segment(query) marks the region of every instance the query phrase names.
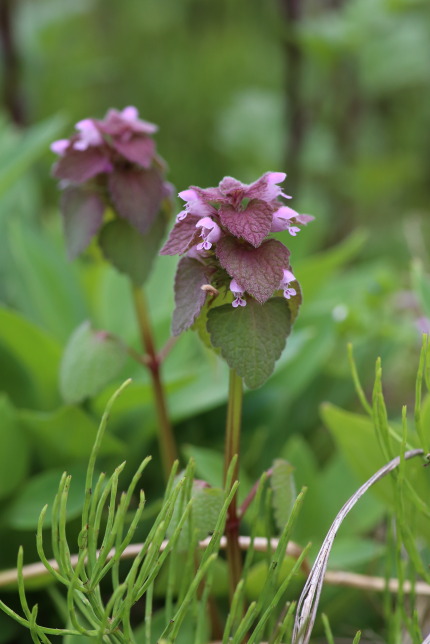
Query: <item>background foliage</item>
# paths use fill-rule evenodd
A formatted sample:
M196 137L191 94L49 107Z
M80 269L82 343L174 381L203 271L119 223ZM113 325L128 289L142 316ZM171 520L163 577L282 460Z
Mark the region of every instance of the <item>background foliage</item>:
M53 158L48 149L50 141L70 132L73 123L87 116L101 117L109 106L137 105L143 118L159 123L158 148L171 167L169 178L179 191L191 185L216 185L225 173L250 182L269 169L289 172L286 191L294 195L293 207L318 218L303 235L290 242L293 266L305 296L300 316L273 378L264 387L245 396L241 496L276 456L286 457L295 468L296 485L310 488L293 536L304 543L313 540L315 552L339 506L368 474L356 454L369 455L369 432L354 425L367 422L331 406L319 407L325 400L353 412L357 404L350 379L345 345L352 340L366 390L371 390L374 357L383 357L385 395L394 415L411 399L422 330L430 317L429 235L430 6L426 0L332 0L321 1L205 0L90 0L61 3L50 0L5 2L11 13L9 26L4 7L0 18L3 42L9 33L16 67L5 53L2 66L3 96L0 133L0 567L14 567L17 543L25 545L26 562L36 559L34 533L40 509L51 497L64 467L73 474L70 527L78 515L86 462L104 405L118 383L130 375L134 380L114 409L110 430L102 446L102 468L112 468L126 458L129 478L147 452L156 457L143 476L148 499L147 518L156 507L162 488L154 439L155 423L147 374L130 360L114 369L116 377L80 405L59 388L59 365L67 342L77 327L89 319L94 328L117 333L132 347L139 343L126 281L103 262L95 248L74 264L67 263L58 211L58 193L49 173ZM227 371L189 331L179 341L163 366L175 431L184 458L195 457L197 475L217 486L221 481ZM331 565L361 571L382 571L384 563L380 527L386 511L383 494L366 498L345 525L334 549ZM322 598L334 630L349 634L362 625L381 633L380 599L331 588ZM176 258L159 257L147 289L159 347L169 336ZM21 637L14 625L0 615L0 643ZM253 595L260 584L256 568Z

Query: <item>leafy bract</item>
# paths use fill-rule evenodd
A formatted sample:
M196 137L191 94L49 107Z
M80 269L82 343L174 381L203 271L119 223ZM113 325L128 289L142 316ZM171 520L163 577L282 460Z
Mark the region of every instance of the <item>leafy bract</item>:
M279 287L283 274L283 270L289 267L289 250L279 241L272 239L265 242L256 248L248 244L244 244L232 237L224 237L217 242L216 253L221 265L240 286L260 303L267 301Z
M128 168L121 169L117 168L108 177L108 187L110 196L118 214L134 226L137 230L143 234L147 232L159 211L163 195L163 179L155 169L145 170L132 170Z
M60 370L60 392L67 403L79 402L97 393L114 378L117 376L124 364L127 353L123 344L114 336L110 335L103 331L97 331L93 330L87 320L77 328L69 340L62 359Z
M229 204L220 209L219 216L222 224L236 237L242 238L255 247L259 247L266 236L270 233L273 215L273 209L268 203L258 199L252 199L244 210L238 211Z
M274 297L262 305L250 298L245 307L234 308L228 304L209 310L207 327L214 347L219 348L223 357L231 368L235 369L244 380L248 387L256 388L262 385L272 373L276 361L280 356L285 345L286 339L291 329L291 314L287 300L280 297Z
M64 229L69 259L73 259L83 251L88 245L93 237L98 231L102 223L105 206L100 197L95 193L77 186L65 188L61 196L61 208L64 224Z
M64 179L71 182L80 184L85 182L106 170L106 157L101 151L94 147L90 147L84 151L73 150L69 150L66 155L60 158L55 164L53 168L53 176L60 179Z
M175 278L175 309L173 314L172 327L172 331L173 335L178 335L192 325L199 314L205 302L206 292L200 288L208 281L207 274L207 270L204 265L192 258L184 257L179 262Z
M193 241L199 238L200 234L199 230L196 228L196 224L200 219L189 214L188 214L185 219L181 220L176 223L171 231L168 239L160 251L160 255L172 255L183 254L189 248Z
M102 229L99 236L99 242L104 255L119 271L129 276L136 285L142 285L149 275L164 232L165 222L163 218L159 217L154 222L150 229L143 236L124 219L116 219L107 223Z

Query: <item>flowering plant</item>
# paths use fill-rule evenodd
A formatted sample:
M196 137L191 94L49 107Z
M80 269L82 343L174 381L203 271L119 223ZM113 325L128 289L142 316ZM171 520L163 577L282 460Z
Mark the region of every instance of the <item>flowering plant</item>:
M128 106L121 111L110 109L103 120L87 118L76 124L76 132L69 138L55 141L50 149L60 157L53 168L53 175L61 180L62 196L61 203L68 254L71 259L86 249L93 237L97 236L104 255L120 270L128 274L138 284L145 280L164 233L166 217L156 217L173 190L164 177L166 165L158 154L152 136L158 129L156 125L140 119L136 107ZM112 210L114 217L103 226L107 209ZM146 244L142 236L147 237Z
M282 351L301 302L300 288L290 264L290 250L282 243L270 236L285 229L295 238L301 227L313 219L310 215L300 214L282 202L280 198L290 199L279 185L285 180L286 174L278 172L267 172L254 183L245 184L231 177L225 177L216 188L204 189L194 186L178 194L185 202L185 208L178 215L170 236L160 252L166 255L184 254L178 266L175 282L175 309L173 317L172 332L176 335L196 324L203 338L209 333L210 344L217 349L250 387L257 387L267 379Z

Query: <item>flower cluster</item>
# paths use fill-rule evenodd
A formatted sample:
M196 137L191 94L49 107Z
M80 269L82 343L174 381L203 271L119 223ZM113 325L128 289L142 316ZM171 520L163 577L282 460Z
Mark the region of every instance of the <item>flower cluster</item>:
M103 120L85 119L76 124L76 132L69 138L56 141L51 145L51 150L60 157L53 167L53 175L60 180L63 189L62 210L65 219L66 237L69 233L69 255L75 256L85 249L93 236L97 234L102 224L106 206L111 205L119 216L125 219L141 234L145 234L150 228L159 210L163 198L171 194L171 186L164 180L165 164L157 154L152 136L159 129L154 124L141 120L135 107L130 106L120 111L111 108Z
M173 229L160 254L168 255L185 254L187 259L193 260L193 264L181 262L178 268L177 284L181 284L180 270L189 272L193 266L195 272L204 273L207 282L218 289L224 287L232 292L234 308L246 306L247 298L252 297L263 305L277 290L282 290L285 298L289 299L298 293L291 285L296 279L291 270L289 259L290 253L287 247L279 241L270 237L271 233L286 231L293 237L297 235L301 226L313 220L313 216L300 214L285 204L280 198L290 199L279 185L287 177L283 172L268 172L249 186L231 177L225 177L216 188L203 189L193 186L179 193L179 197L185 201L185 207L178 215ZM177 289L176 300L180 302Z

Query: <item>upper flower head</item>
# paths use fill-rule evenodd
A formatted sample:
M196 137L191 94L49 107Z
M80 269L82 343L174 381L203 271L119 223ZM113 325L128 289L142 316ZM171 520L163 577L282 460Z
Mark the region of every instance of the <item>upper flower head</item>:
M104 119L100 120L90 118L79 121L75 127L77 131L68 139L63 139L53 142L50 147L52 151L61 157L53 169L54 176L75 183L84 183L97 175L113 172L116 164L127 161L145 169L150 168L154 162L161 166L161 161L156 157L154 140L150 136L157 131L157 125L138 119L138 110L130 105L121 111L110 109Z
M107 204L141 234L146 234L154 221L163 200L171 195L172 187L164 179L165 164L156 153L155 143L151 135L157 131L157 125L139 119L137 108L129 106L120 111L111 108L103 119L86 118L76 124L74 133L67 139L58 140L51 144L51 149L59 158L53 168L53 175L62 180L63 193L61 205L66 224L65 228L74 244L69 243L69 255L73 257L83 250L102 225Z
M289 250L281 242L270 238L271 233L286 230L294 237L300 230L300 226L313 219L310 215L302 215L284 204L281 199L286 197L280 185L287 175L277 172L268 172L251 184L245 184L231 177L224 177L217 187L204 189L194 185L178 194L186 202L160 254L172 255L187 253L188 258L197 259L196 270L202 271L202 265L207 267L212 277L204 279L213 279L215 288L223 286L233 294L233 307L246 306L245 293L262 304L282 288L287 299L296 295L297 291L289 285L296 280L289 267Z

